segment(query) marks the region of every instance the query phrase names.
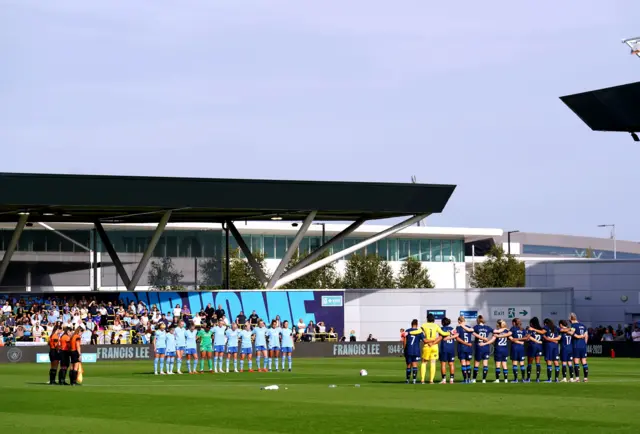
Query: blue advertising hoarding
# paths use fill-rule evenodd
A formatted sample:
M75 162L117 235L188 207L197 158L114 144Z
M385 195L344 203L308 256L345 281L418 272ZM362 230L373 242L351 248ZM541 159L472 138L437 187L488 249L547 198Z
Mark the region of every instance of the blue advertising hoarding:
M48 304L55 299L60 307L67 301L84 299L89 300L94 299L99 302L127 305L131 302L143 301L149 308L155 306L164 314L171 312L176 305L187 306L192 314L202 311L210 304L214 309L221 305L229 320L234 320L241 311L248 317L253 311L268 323L278 315L282 321L288 320L291 326L296 326L301 319L307 325L311 320L316 324L321 320L327 328L334 327L339 336L344 334L344 291L282 290L265 291L259 290L247 290L243 291L214 291L180 292L167 291L157 292L138 291L134 292L94 292L54 293L33 295L27 294L1 294L0 299L19 300Z
M477 319L478 315L478 311L476 310L461 310L460 312L460 316L464 317L466 319Z

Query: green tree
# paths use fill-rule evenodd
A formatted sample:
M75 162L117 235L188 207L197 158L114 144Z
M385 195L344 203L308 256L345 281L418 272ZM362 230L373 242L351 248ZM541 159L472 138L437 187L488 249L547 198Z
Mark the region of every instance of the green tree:
M242 258L240 247L230 251L230 262L229 266L230 282L230 289L261 289L265 286L260 281L253 271L247 260ZM226 267L224 266L227 257L223 257L221 262L222 268L222 283L216 284L218 280L217 260L213 259L203 261L198 268L201 276L199 290L208 291L220 289L224 287L223 283L226 277ZM268 278L269 276L266 270L265 257L263 253L259 252L253 252L253 255L262 270Z
M434 284L430 279L427 268L422 265L422 262L412 257L408 257L402 264L396 282L396 286L399 288L434 288Z
M265 286L258 278L253 271L247 260L240 257L240 249L238 248L231 251L231 257L229 274L230 276L230 289L261 289ZM266 270L265 257L263 253L259 252L253 252L253 255L263 272L269 277ZM223 279L224 281L225 273L223 269Z
M207 258L199 261L198 266L199 272L198 274L200 287L215 288L221 287L221 278L224 274L224 270L220 270L223 263L218 258Z
M157 291L170 291L184 290L185 288L180 283L184 276L181 270L177 270L170 257L164 257L157 260L152 261L150 267L148 274L148 283L151 288Z
M337 271L335 262L330 263L299 278L281 287L283 289L334 289L341 288L340 278ZM297 252L284 270L289 270L307 256L299 256ZM326 252L317 258L314 262L327 257L330 253Z
M366 255L358 254L354 254L347 260L345 272L342 281L342 287L348 289L375 289L394 288L395 284L392 270L389 264L379 256L374 254Z
M594 250L590 247L588 247L585 251L585 258L595 258Z
M475 271L471 276L471 286L478 288L522 287L525 287L525 266L523 262L519 261L512 255L506 254L501 246L493 246L488 253L486 261L475 266Z

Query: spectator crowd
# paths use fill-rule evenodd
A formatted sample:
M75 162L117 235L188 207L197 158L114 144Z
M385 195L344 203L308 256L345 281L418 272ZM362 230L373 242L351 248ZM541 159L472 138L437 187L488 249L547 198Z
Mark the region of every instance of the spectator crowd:
M589 344L597 344L603 342L640 342L640 320L633 325L628 325L623 327L623 325L619 324L616 329L610 325L606 327L602 326L597 326L599 327L589 329L589 337L590 335Z
M160 312L156 305L149 307L142 301L126 305L84 297L54 297L38 298L34 297L14 298L0 295L0 345L12 345L18 342L45 343L55 324L73 328L81 327L84 331L82 337L82 344L143 344L150 343L155 329L160 323L177 325L180 320L184 320L186 324L192 323L199 328L222 321L223 325L230 326L231 322L222 306L215 308L210 304L200 312L192 313L187 305L175 305L169 312ZM307 323L300 319L294 327L296 341L310 342L319 341L338 341L338 335L333 327L328 327L321 321L316 324L312 321ZM254 310L250 315L240 312L233 321L241 327L248 322L252 328L258 325L259 317ZM281 324L280 315L274 318Z

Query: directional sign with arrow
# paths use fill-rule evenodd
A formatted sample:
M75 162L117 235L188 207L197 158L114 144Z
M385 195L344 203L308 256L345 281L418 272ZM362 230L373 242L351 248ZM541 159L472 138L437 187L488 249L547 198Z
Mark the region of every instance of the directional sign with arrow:
M501 319L508 320L516 318L525 319L529 319L531 314L531 308L528 306L498 306L490 308L490 314L493 319Z

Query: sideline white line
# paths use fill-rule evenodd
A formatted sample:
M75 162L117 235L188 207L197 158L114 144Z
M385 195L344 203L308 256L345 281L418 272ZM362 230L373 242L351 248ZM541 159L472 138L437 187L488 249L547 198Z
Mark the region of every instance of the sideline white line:
M214 387L246 387L253 388L262 387L262 384L232 383L177 383L179 384L169 382L165 383L154 381L153 383L113 384L84 384L79 387L108 387L112 388L117 387L130 387L142 389L149 387L187 387L196 388L205 387L209 388ZM632 383L640 383L640 379L617 379L613 380L591 379L587 384ZM316 383L312 384L298 383L292 384L278 384L282 388L303 388L308 386L323 387L326 385ZM365 383L358 386L354 384L337 384L338 388L361 388L365 386L381 385L376 383ZM49 383L43 383L41 384L25 384L29 387L34 386L41 387ZM474 386L467 385L462 383L455 383L455 385L463 385L472 389ZM586 384L584 383L551 383L554 384ZM12 388L9 386L0 384L0 388ZM475 387L486 387L477 382ZM540 383L529 383L533 385L538 384L542 385L547 383L542 382ZM523 383L519 383L514 387L522 387ZM405 386L404 382L400 383L392 383L395 384ZM524 387L536 387L529 385ZM448 383L447 387L452 387ZM424 387L424 389L429 389L429 387ZM435 384L433 388L437 388ZM330 386L327 383L326 387Z

